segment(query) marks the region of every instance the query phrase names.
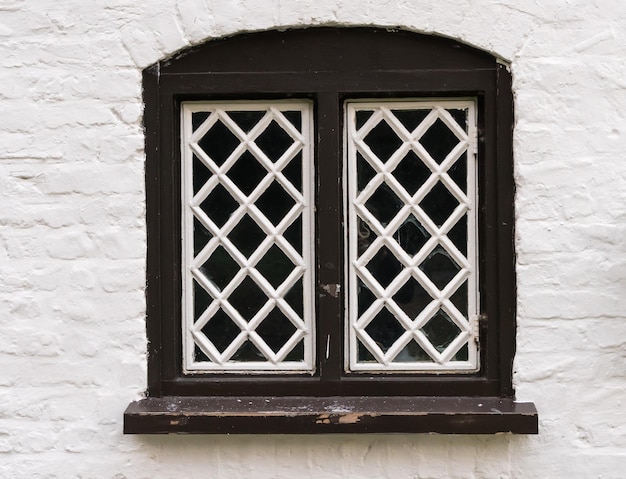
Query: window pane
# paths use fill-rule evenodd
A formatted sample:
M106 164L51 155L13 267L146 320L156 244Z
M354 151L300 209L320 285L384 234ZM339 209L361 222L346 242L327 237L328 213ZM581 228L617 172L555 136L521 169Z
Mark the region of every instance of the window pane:
M314 368L313 351L312 268L312 210L311 145L312 109L310 103L277 101L244 103L185 102L182 107L183 175L183 290L184 368L186 372L312 372Z
M353 371L418 372L472 372L478 369L478 349L472 323L477 316L476 215L476 150L475 104L473 100L372 101L346 103L347 144L346 163L348 190L346 194L347 211L348 273L349 369Z

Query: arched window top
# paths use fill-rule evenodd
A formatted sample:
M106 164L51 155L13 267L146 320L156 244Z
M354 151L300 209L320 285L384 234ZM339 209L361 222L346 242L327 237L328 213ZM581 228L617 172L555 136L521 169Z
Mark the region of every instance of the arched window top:
M493 69L496 65L496 58L490 54L448 38L402 31L373 28L334 28L321 27L315 28L247 33L211 41L182 51L173 58L160 63L161 74L177 73L195 71L199 73L218 72L257 71L296 72L317 71L348 72L356 70L438 70Z

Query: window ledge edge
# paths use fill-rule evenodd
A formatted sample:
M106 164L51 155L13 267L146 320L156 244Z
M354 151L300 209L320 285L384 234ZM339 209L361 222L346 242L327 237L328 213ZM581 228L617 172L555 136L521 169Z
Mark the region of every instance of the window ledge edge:
M495 434L499 433L538 434L538 414L533 402L515 402L512 398L476 397L392 397L388 396L366 397L194 397L170 396L166 397L149 397L130 403L124 414L124 434L316 434L339 433L412 433L465 434Z

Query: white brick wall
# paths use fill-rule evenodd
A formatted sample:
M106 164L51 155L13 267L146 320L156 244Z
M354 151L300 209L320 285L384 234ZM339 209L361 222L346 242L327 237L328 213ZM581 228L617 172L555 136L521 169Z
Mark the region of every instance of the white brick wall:
M239 478L623 478L626 470L626 160L626 6L623 0L299 0L0 0L0 478ZM519 321L515 382L519 399L535 401L540 412L540 436L384 436L160 437L122 436L122 411L145 387L145 249L141 69L191 43L246 30L318 24L395 26L454 37L512 61L516 102L515 146Z

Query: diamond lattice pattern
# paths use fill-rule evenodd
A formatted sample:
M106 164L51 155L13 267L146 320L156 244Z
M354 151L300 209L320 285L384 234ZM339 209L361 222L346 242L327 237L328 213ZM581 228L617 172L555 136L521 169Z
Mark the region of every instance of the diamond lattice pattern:
M349 281L352 288L349 299L350 333L349 369L357 371L425 371L448 372L473 371L477 369L478 349L474 323L477 317L475 213L476 179L475 157L476 131L474 101L442 101L356 102L347 104L348 148Z
M311 236L312 232L310 131L311 125L311 106L307 103L282 102L226 103L183 103L183 193L185 197L184 222L184 269L183 273L185 337L184 344L185 370L189 372L311 371L313 367L313 347L311 295Z

